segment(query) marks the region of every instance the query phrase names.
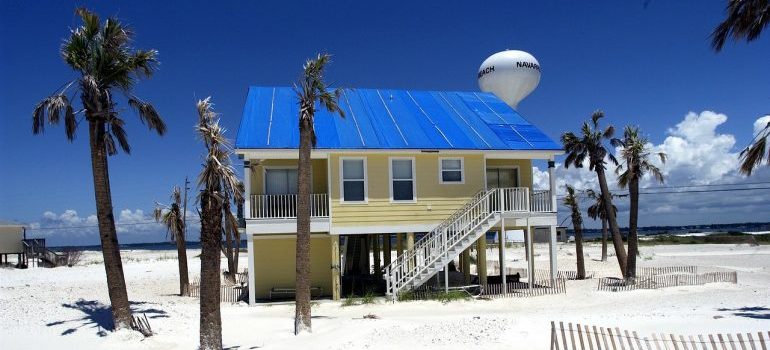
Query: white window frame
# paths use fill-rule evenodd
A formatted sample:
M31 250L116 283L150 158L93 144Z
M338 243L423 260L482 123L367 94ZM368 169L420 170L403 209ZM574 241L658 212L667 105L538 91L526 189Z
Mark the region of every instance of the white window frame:
M341 204L368 204L368 176L367 157L339 157L339 190L340 200L339 200ZM364 191L364 201L346 201L344 198L344 181L343 164L345 160L363 160L363 169Z
M388 157L389 180L388 187L389 187L390 201L392 203L417 203L417 190L416 186L417 182L416 161L416 157ZM394 200L393 191L393 169L392 165L394 160L410 160L412 165L412 180L413 200Z
M438 175L440 184L465 184L464 158L463 157L438 157ZM443 181L443 160L460 160L460 167L461 177L460 181ZM449 171L457 171L455 170L446 170Z

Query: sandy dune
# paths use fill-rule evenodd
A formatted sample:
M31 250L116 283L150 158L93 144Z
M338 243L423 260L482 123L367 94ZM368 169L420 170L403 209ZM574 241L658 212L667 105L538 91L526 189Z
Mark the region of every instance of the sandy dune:
M533 298L465 301L446 304L430 301L391 304L383 301L373 305L342 307L339 302L321 301L314 306L314 333L296 337L292 335L293 304L280 304L255 306L223 304L224 342L227 347L242 349L268 348L359 349L435 348L464 350L470 346L483 346L487 349L545 349L549 341L549 321L556 320L618 327L645 332L697 333L770 330L770 248L729 245L680 245L670 246L642 247L641 266L695 265L714 268L728 268L738 271L739 284L718 284L616 293L596 291L596 280L568 281L566 294ZM133 332L108 332L103 329L110 324L105 276L98 251L88 253L81 267L50 269L0 269L0 343L7 349L35 348L124 349L191 349L197 347L198 325L198 299L177 297L176 255L171 251L123 251L125 273L134 309L147 315L157 335L146 339ZM589 270L618 274L614 256L607 262L596 261L599 256L599 247L591 244L586 251ZM559 269L574 269L574 246L559 245ZM513 265L522 264L523 250L512 247L506 255ZM547 267L547 248L538 246L536 264ZM198 251L190 251L190 269L195 275L199 270ZM366 314L376 314L380 319L363 319ZM495 259L496 254L489 252L489 259Z

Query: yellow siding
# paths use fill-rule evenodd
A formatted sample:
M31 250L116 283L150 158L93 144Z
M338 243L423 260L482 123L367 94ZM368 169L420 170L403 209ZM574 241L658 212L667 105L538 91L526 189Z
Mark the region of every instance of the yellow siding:
M532 187L532 161L528 159L487 159L486 163L488 168L503 167L518 167L519 177L519 187Z
M415 157L416 183L416 203L390 203L389 154L350 154L333 154L330 159L332 208L332 226L345 226L402 224L429 224L439 222L443 220L466 202L474 194L485 186L484 156L479 154L453 155L449 156L435 153L424 153L409 155ZM365 156L367 160L368 194L368 204L340 203L340 157ZM439 184L439 157L464 157L465 184Z
M299 160L293 159L269 159L259 162L259 165L252 167L251 180L251 194L264 194L264 171L265 167L291 167L296 168ZM326 159L312 159L312 193L328 193Z
M259 238L253 240L254 252L254 280L256 299L268 299L272 287L285 288L294 288L296 276L296 266L295 261L296 241L294 237L280 237L273 238ZM311 235L311 287L321 287L325 296L332 295L332 240L339 237L326 235Z

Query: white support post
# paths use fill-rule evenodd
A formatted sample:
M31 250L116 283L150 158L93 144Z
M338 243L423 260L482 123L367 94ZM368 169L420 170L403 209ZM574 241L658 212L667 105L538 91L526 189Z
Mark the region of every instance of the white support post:
M549 226L550 230L549 248L550 260L550 275L552 286L554 286L555 280L557 277L557 254L556 231L556 227L553 225Z
M251 172L250 161L247 159L244 163L244 175L243 179L244 187L244 218L248 219L252 218L251 203Z
M551 212L557 212L557 208L556 185L556 180L554 172L555 172L555 162L552 156L548 163L549 184L549 188L551 199Z
M247 249L248 259L249 297L249 305L255 305L256 295L256 286L254 254L254 237L251 235L247 235Z
M527 266L528 282L529 288L532 288L535 282L534 250L533 238L532 229L529 222L529 217L526 220L526 229L525 234L528 239L527 240L528 249L527 253L528 255Z
M499 236L500 252L500 271L504 294L507 294L507 284L505 264L506 254L505 255L506 240L505 217L501 217L501 228Z

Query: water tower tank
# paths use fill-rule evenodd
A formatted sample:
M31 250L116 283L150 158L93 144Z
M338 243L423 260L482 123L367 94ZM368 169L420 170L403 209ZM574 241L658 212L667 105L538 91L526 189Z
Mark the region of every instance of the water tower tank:
M478 74L478 81L481 91L494 93L498 97L510 106L515 109L520 101L530 94L537 86L540 80L540 66L537 60L530 54L526 52L517 50L508 50L496 53L487 58L480 66Z

